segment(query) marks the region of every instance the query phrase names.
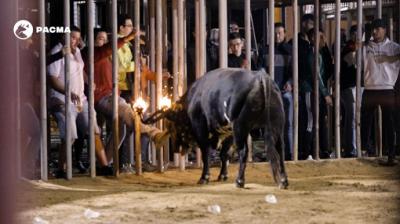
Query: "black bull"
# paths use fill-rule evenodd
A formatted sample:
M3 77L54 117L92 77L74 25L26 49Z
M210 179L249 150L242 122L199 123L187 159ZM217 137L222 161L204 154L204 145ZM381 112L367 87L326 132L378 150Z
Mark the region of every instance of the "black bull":
M275 182L282 188L286 188L288 183L283 160L284 144L283 140L284 122L284 112L280 90L264 71L254 72L242 69L218 69L209 72L195 82L190 88L186 94L169 109L158 111L148 118L144 123L153 123L163 118L168 120L167 130L171 133L174 150L181 148L187 149L197 144L202 153L203 169L199 184L209 183L209 153L211 148L216 148L220 141L222 141L222 148L220 153L221 161L221 169L218 180L227 180L227 174L228 149L234 142L238 152L240 164L236 185L244 188L245 180L245 171L248 154L247 138L251 130L257 128L264 128L265 149L272 168L272 172Z

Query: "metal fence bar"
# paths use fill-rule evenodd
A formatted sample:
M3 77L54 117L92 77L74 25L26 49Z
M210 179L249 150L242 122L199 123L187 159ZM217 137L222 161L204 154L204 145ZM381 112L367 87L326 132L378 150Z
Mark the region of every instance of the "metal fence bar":
M296 161L298 160L298 132L299 118L298 120L299 112L299 94L298 71L298 31L299 27L298 26L299 22L298 5L298 0L293 0L292 6L293 8L293 43L292 54L293 84L293 95L294 103L293 108L294 106L293 125L293 160Z
M319 143L320 142L319 135L319 100L319 79L320 75L319 62L319 47L320 39L319 34L320 36L319 30L320 22L320 2L319 0L315 0L314 9L315 19L314 26L315 30L314 41L314 89L313 87L314 95L314 145L315 159L318 160L319 158L319 150L320 152Z
M228 37L227 32L227 1L225 0L219 0L219 51L219 67L222 68L226 68L228 64L227 55L228 45L227 41Z
M113 161L114 175L118 177L119 175L119 130L118 107L118 101L119 97L118 92L118 62L117 49L118 51L117 44L118 37L117 12L117 0L112 0L112 10L111 8L112 14L112 74L113 84L112 86L113 90L112 94L113 102L112 100L113 110L112 114L113 122L112 128L113 138Z
M45 33L41 32L40 35L40 87L41 85L40 92L41 90L40 97L40 103L41 107L40 111L41 133L41 180L46 181L48 180L48 170L47 147L47 109L46 84L47 86L46 79L46 46ZM45 1L39 0L39 23L41 27L45 27Z
M156 40L156 44L155 48L156 54L156 87L156 103L158 109L161 101L162 93L162 51L163 53L162 44L162 0L156 0L155 10L156 12L156 30L155 34ZM159 150L159 154L158 161L159 171L162 172L164 171L163 163L164 163L163 153L163 149L161 148L157 150Z
M269 51L268 56L269 54L269 74L272 79L274 79L275 65L274 61L275 59L275 21L274 19L275 15L274 11L275 11L274 5L275 7L275 1L273 0L269 0L269 5L268 9L269 9L268 13L269 19L268 18L269 26L268 24L269 34L269 44L268 42L269 48L268 46Z
M336 23L335 24L336 37L335 38L335 100L334 105L335 113L334 118L335 116L335 146L336 156L339 160L341 157L341 152L340 125L340 55L341 47L340 49L341 39L340 31L341 19L341 15L340 0L336 0L336 4L335 19ZM323 149L326 150L328 149Z
M70 107L71 102L71 98L70 77L70 55L66 54L64 58L65 62L65 106L66 110L65 115L65 134L66 132L65 139L65 147L66 147L65 151L66 155L67 171L67 178L69 181L72 177L72 143L70 126L71 122L71 105ZM64 27L70 27L70 0L64 0ZM65 33L65 41L64 46L70 48L70 33Z
M361 153L362 148L361 143L361 129L360 125L361 119L361 83L362 61L362 30L363 20L362 22L363 13L362 0L357 0L357 45L359 45L359 48L357 50L357 69L356 90L356 141L357 153L357 157L360 158L362 157L362 151Z
M93 179L96 175L96 171L95 148L95 121L94 98L94 9L94 4L93 0L88 0L87 3L88 25L88 66L89 88L89 140L90 162L90 174Z

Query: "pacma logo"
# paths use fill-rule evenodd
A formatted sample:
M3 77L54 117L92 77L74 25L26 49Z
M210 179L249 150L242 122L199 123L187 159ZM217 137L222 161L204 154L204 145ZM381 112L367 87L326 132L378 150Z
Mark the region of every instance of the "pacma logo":
M19 20L14 26L13 30L15 35L18 39L24 40L30 38L32 35L34 30L32 25L29 21L25 20ZM37 34L38 33L69 33L71 32L69 27L53 27L55 26L49 27L43 27L37 26L35 30Z

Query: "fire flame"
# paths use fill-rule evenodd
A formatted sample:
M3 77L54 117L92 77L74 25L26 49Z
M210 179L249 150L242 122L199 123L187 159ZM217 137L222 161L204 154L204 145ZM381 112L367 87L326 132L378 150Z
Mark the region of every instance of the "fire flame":
M166 109L171 107L171 99L165 96L163 97L162 98L160 102L160 106L158 106L162 109Z
M133 108L137 111L145 112L147 110L148 106L148 105L145 100L141 97L137 98L139 99L136 99L135 103L133 104Z

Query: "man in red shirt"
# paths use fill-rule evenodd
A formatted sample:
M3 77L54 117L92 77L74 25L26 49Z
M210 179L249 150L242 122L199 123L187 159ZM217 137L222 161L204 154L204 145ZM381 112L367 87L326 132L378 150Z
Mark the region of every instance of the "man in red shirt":
M111 59L112 51L112 45L107 40L107 34L105 30L96 30L95 35L94 62L94 80L95 86L94 97L95 107L97 112L105 116L105 118L111 120L112 116L112 63ZM127 132L126 136L130 136L134 130L134 113L130 105L123 98L119 97L118 102L118 114L121 124L126 125ZM157 149L164 144L168 138L168 134L154 127L142 124L141 125L141 133L146 134L155 142ZM134 39L138 32L134 31L130 35L118 39L118 48L122 47L125 43ZM147 80L152 80L151 77L155 74L151 74L149 70L144 70L142 77ZM128 143L127 145L128 138L125 138L122 150L127 150ZM128 158L122 158L121 165L128 162ZM108 159L111 160L112 150L108 150ZM110 144L107 148L110 149ZM110 141L111 145L112 141Z

